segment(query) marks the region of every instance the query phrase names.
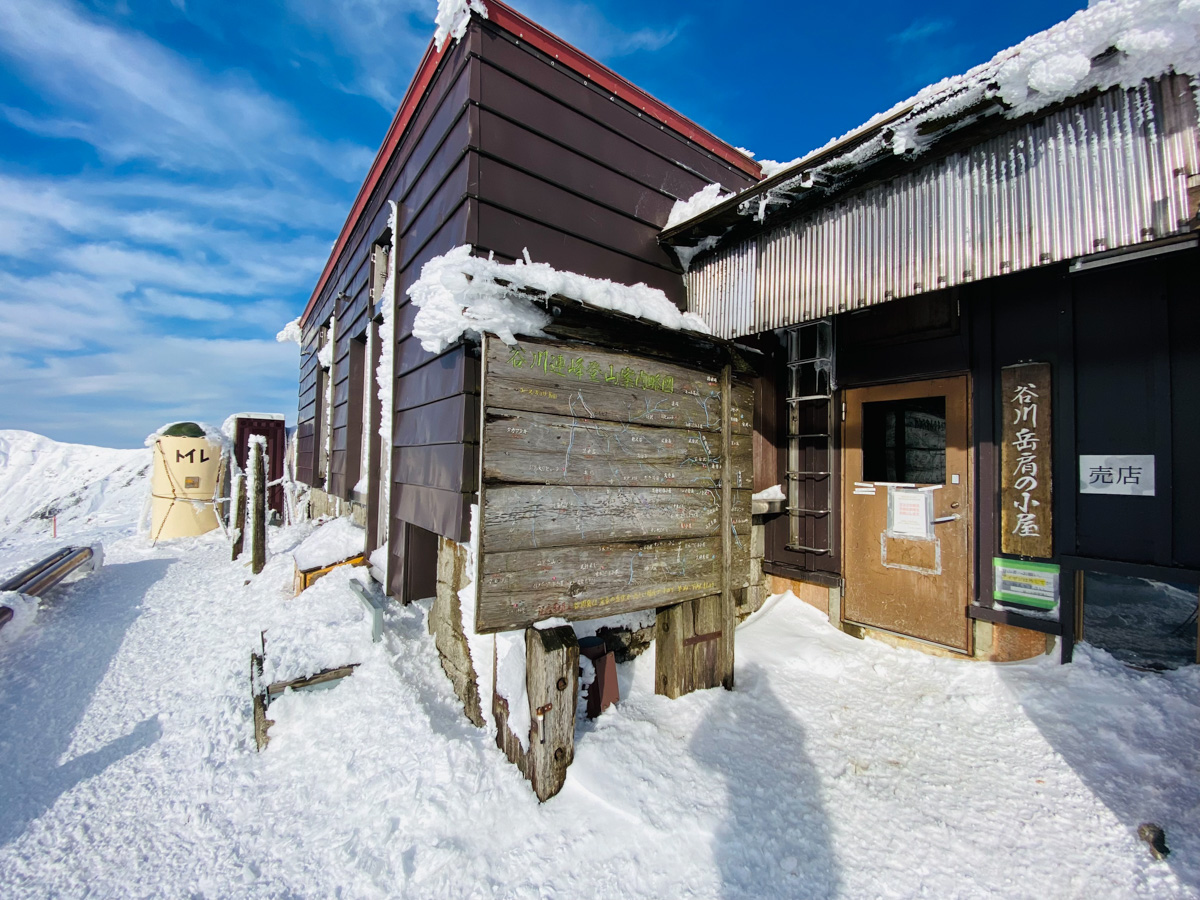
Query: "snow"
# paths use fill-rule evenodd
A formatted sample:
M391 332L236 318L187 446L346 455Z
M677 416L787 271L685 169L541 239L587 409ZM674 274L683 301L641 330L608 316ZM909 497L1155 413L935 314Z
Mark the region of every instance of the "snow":
M222 451L228 450L231 444L231 440L225 433L222 428L217 428L205 422L199 421L190 422L199 427L202 431L205 440ZM191 420L177 420L163 424L144 439L144 447L153 448L159 438L169 429L176 425L182 424Z
M298 598L291 598L292 553L315 526L271 527L271 559L250 584L217 532L151 548L135 534L136 510L114 486L123 475L99 471L101 501L75 542L104 537L107 563L98 573L49 593L30 628L0 651L0 896L455 897L789 898L930 897L1200 898L1200 666L1161 673L1136 672L1084 644L1069 667L1048 657L1003 666L943 659L845 635L792 595L773 597L737 631L736 691L711 690L672 700L654 694L654 650L618 668L622 701L594 721L578 720L576 754L561 795L541 805L489 733L466 722L427 630L427 603L387 606L384 641L373 645L343 571L329 575ZM265 627L268 662L281 674L357 662L355 673L324 692L287 693L270 706L270 746L254 751L248 669ZM0 571L14 570L56 547L45 531L10 534L0 546ZM1163 825L1172 855L1156 862L1135 834L1142 821ZM88 457L72 456L61 477L79 484ZM0 491L0 521L17 515Z
M262 680L266 685L308 677L323 671L362 662L374 652L366 609L348 584L359 576L352 567L341 567L328 573L286 605L278 604L264 611L262 619L265 650Z
M433 42L439 52L447 41L450 37L456 42L462 38L466 31L472 11L484 19L488 18L487 10L482 0L438 0L438 10L435 21L437 26Z
M776 484L752 495L752 500L771 501L779 501L787 499L781 484Z
M286 324L282 330L277 333L276 340L281 343L293 342L302 347L302 330L300 317L297 318Z
M526 250L525 259L509 265L473 256L471 245L462 245L424 264L419 278L407 291L418 310L412 329L426 351L438 353L463 336L493 332L508 344L516 343L516 335L540 336L551 319L523 291L547 295L561 295L601 309L612 310L651 321L668 328L711 333L707 326L694 314L681 312L661 291L641 283L630 286L554 269L547 264L531 262Z
M388 551L386 544L382 544L373 550L368 557L368 561L371 567L377 570L381 573L385 572L387 563Z
M664 230L672 228L687 220L698 216L721 203L731 195L722 191L722 186L717 183L710 183L698 191L686 200L676 200L670 212Z
M319 525L294 551L293 556L297 568L303 571L325 567L363 554L365 545L365 530L353 524L350 519L343 517L327 521Z
M787 203L789 194L817 187L831 188L853 168L881 156L911 153L917 157L935 144L945 132L937 128L921 135L922 124L965 114L954 128L969 126L985 115L1001 115L1016 120L1094 90L1101 91L1116 87L1130 88L1168 72L1200 76L1200 0L1101 0L1045 31L1034 35L963 74L933 84L825 145L788 162L762 161L763 175L769 179L790 168L798 171L767 194L739 204L739 213L762 218L769 203ZM839 153L838 146L873 130L880 132ZM971 112L988 100L997 101L989 110Z
M329 369L332 367L334 350L336 337L336 317L331 317L330 322L328 338L324 344L319 350L317 355L318 363L323 369Z
M380 408L378 432L383 460L382 485L391 485L393 429L395 413L394 392L395 385L394 360L395 343L394 334L397 285L394 275L399 251L398 204L390 200L389 226L392 240L384 282L378 299L383 320L378 329L380 356L374 374ZM385 523L379 530L380 548L375 548L369 559L372 566L386 579L389 568L385 548L378 563L376 559L379 550L387 546L387 528Z
M242 418L253 419L281 421L285 420L285 415L278 413L252 412L238 412L227 417L220 428L221 432L231 444L235 436L237 420Z
M528 751L531 719L528 703L526 661L526 643L523 631L497 633L494 637L495 647L496 671L495 675L496 693L508 702L508 727L524 750Z
M56 520L59 537L69 541L79 534L98 534L101 539L112 528L122 529L127 522L137 520L149 497L152 458L150 449L114 449L57 442L37 434L15 430L0 430L0 555L9 539L52 535Z
M0 607L6 607L13 612L12 618L0 626L0 645L15 642L33 623L37 616L39 598L13 591L0 591Z

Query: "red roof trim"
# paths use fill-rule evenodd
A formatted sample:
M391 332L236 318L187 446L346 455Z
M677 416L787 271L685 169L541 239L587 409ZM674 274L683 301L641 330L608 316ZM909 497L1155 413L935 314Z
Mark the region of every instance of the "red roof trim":
M761 166L671 108L593 59L498 0L484 0L488 13L488 20L544 53L560 61L579 74L753 178L761 179ZM443 56L454 44L448 39L440 52L430 43L359 192L301 318L303 324L313 310L356 224L432 79Z
M410 121L431 82L444 53L453 45L448 40L439 52L431 41L419 65L416 73L393 120L345 221L316 286L300 319L303 325L314 308L356 224Z
M760 165L701 127L576 48L546 30L498 0L485 0L488 11L488 20L533 45L536 49L565 63L576 72L649 115L756 180L762 176Z

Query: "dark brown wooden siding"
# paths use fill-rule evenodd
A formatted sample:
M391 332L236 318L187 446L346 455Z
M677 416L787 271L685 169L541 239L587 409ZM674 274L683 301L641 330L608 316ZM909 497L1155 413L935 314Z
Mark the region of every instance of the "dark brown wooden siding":
M647 282L682 304L685 290L675 261L655 240L675 200L688 197L714 179L735 190L752 183L747 175L490 24L474 21L465 38L446 54L306 320L301 372L298 463L301 479L314 484L319 405L315 334L336 313L338 324L334 356L333 447L327 490L348 497L358 476L361 447L361 340L375 311L370 301L371 248L388 229L391 199L399 208L394 267L398 284L395 324L395 417L392 437L390 550L393 570L392 594L409 600L424 595L431 584L433 534L463 541L469 538L470 506L477 490L479 365L475 346L463 343L436 355L424 351L411 333L416 310L406 295L426 261L466 242L505 261L519 258L526 247L534 259L567 270L625 283Z
M735 191L754 183L748 176L502 30L482 23L479 116L478 251L509 260L519 258L526 247L534 260L579 273L629 284L641 282L658 288L682 306L686 295L677 263L655 240L676 199L686 198L714 180Z

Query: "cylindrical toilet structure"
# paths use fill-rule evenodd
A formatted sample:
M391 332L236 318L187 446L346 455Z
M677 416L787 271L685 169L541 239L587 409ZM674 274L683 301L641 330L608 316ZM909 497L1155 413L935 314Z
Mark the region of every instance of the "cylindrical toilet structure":
M155 437L153 448L151 542L203 534L219 527L214 503L220 474L222 447L206 439L204 430L196 423L182 422L171 426Z

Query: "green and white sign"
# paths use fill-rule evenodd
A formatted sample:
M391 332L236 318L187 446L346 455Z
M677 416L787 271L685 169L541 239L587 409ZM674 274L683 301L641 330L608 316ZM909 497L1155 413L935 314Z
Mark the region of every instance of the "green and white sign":
M1053 564L1029 562L999 558L994 558L994 599L1057 614L1059 595L1060 566Z

